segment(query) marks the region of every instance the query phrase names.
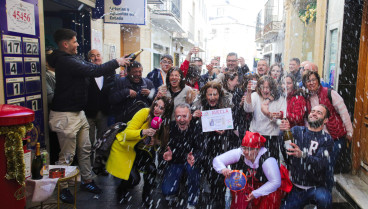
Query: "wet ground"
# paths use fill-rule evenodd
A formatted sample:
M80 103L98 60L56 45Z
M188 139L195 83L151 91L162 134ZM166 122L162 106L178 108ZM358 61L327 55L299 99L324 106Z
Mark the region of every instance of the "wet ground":
M141 199L141 190L143 186L143 179L141 183L132 190L132 198L125 204L118 204L115 192L118 182L111 176L100 176L95 179L96 184L100 186L103 192L97 199L97 196L88 192L82 191L79 188L79 184L77 187L77 208L80 209L146 209L142 206ZM335 189L333 195L333 209L350 209L355 208L346 202L346 201ZM153 192L153 196L155 204L155 209L168 209L170 208L162 195L160 188L156 188ZM55 189L53 196L49 200L45 202L43 208L47 209L52 208L57 208L56 204L49 205L49 203L55 203L56 201L57 193ZM185 195L184 190L182 195L181 205L172 208L186 208ZM72 205L62 204L62 208L72 208ZM28 205L28 209L31 206L37 206L34 208L38 208L39 203L32 203L34 204ZM206 204L201 204L196 208L206 208ZM315 206L308 206L307 209L311 209ZM71 191L73 192L74 187L70 187Z

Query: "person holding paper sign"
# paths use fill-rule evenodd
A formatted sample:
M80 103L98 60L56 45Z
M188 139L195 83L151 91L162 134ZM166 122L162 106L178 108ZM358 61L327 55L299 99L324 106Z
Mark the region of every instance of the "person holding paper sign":
M278 90L277 86L277 82L272 77L268 76L263 76L257 81L256 92L252 92L252 84L253 83L249 82L247 88L248 93L246 97L246 101L244 103L244 110L247 112L253 112L253 118L251 122L249 130L252 132L256 132L259 133L267 139L265 146L271 154L271 156L278 160L281 141L277 137L279 133L279 127L277 124L277 120L283 118L284 113L286 109L286 103L285 98L281 97Z
M210 194L206 192L202 195L210 199L205 202L208 204L212 204L213 208L225 208L225 200L224 202L225 192L224 177L216 172L212 167L212 160L218 155L227 151L230 144L229 134L234 130L216 130L218 131L206 132L204 134L204 139L203 146L205 156L204 157L205 161L204 167L206 172L204 174L209 184L211 189ZM191 108L195 110L193 116L198 119L202 116L202 110L213 110L218 109L227 108L232 106L232 102L228 95L225 94L222 88L222 85L214 81L210 81L201 90L199 95L194 102L193 107Z

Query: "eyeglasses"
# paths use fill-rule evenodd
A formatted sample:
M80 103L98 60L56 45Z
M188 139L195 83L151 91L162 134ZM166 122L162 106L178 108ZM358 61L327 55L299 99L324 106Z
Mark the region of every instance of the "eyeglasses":
M171 61L163 60L162 59L161 63L166 64L170 64L171 66L172 62Z
M238 61L239 60L227 60L225 61L234 63Z

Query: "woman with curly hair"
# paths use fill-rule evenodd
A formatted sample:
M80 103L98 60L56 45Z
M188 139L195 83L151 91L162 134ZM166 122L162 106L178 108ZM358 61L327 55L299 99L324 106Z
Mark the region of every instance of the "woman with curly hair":
M110 174L119 179L121 179L121 182L117 190L117 195L118 203L126 202L130 197L129 196L128 189L132 188L140 182L140 175L138 171L144 171L144 184L142 194L142 201L145 206L149 207L153 204L151 192L154 188L154 180L156 176L156 167L154 163L155 155L155 151L153 147L156 142L155 138L160 139L160 129L158 130L151 128L151 122L154 117L161 117L164 122L170 120L172 109L172 104L171 99L163 96L155 99L150 108L144 108L137 112L128 123L126 129L116 135L116 139L112 145L109 157L106 165L106 169Z
M212 208L225 208L225 203L224 199L225 193L224 177L216 172L212 167L212 161L216 156L225 152L230 148L228 147L233 147L238 143L239 137L230 137L233 130L217 130L210 132L205 132L204 135L203 150L204 156L203 164L204 174L210 186L210 194L208 194L208 191L202 194L203 198L209 197L204 201L208 204L212 204ZM201 89L200 94L197 98L192 107L195 110L192 117L199 119L202 115L202 111L209 110L219 109L224 108L231 108L232 104L231 99L225 93L222 88L222 85L214 81L210 81Z
M248 93L246 97L246 101L244 104L244 110L247 112L253 112L253 117L249 129L251 132L255 132L259 133L264 136L267 140L265 146L270 152L271 156L278 160L279 158L280 142L278 136L280 131L277 122L278 119L282 119L284 114L286 110L286 102L284 97L281 97L276 80L269 76L263 76L257 81L256 92L252 92L252 85L249 81L247 88Z

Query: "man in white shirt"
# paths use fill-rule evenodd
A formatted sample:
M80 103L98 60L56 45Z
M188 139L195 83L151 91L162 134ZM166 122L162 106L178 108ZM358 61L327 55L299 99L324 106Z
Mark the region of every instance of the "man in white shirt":
M89 129L89 135L92 147L97 139L101 138L103 134L107 129L108 125L108 117L110 110L110 105L108 101L108 96L112 87L114 83L114 75L94 77L89 78L88 92L87 103L85 111L90 128ZM102 56L97 49L93 49L88 52L88 58L91 63L98 65L102 65ZM107 172L103 170L99 171L95 170L93 171L97 174L107 175ZM92 155L91 158L92 164L94 159Z

